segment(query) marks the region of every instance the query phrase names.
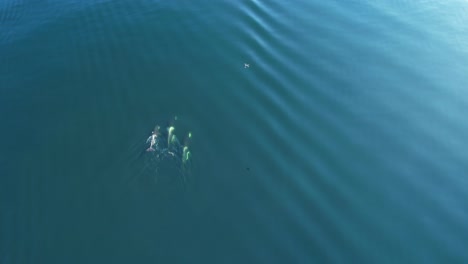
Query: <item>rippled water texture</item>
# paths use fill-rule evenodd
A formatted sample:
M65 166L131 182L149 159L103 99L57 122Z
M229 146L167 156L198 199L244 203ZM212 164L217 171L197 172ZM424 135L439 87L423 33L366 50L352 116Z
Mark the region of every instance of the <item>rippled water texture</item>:
M0 0L0 113L2 117L0 137L0 263L462 263L468 261L468 179L468 126L465 116L468 104L468 2L460 0L444 1L368 1L364 0L342 1L179 0L173 1L36 1ZM193 134L191 174L182 183L170 162L157 167L147 156L145 142L155 125L165 126L177 115L176 135Z

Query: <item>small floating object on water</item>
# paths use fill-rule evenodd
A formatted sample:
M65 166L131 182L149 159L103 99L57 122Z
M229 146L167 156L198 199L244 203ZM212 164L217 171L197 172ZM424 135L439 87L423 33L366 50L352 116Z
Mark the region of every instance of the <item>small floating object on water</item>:
M249 68L250 66L250 64L244 63L244 68Z

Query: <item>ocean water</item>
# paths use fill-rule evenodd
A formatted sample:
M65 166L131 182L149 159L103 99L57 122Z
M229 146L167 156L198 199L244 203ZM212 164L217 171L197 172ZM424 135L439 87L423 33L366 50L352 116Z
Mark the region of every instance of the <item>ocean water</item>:
M468 2L460 0L332 1L224 0L48 1L2 0L0 10L0 263L15 263L468 263L468 126L466 116L468 104ZM172 123L180 140L191 131L192 168L185 179L173 164L157 165L146 150L146 140L156 124L164 127Z

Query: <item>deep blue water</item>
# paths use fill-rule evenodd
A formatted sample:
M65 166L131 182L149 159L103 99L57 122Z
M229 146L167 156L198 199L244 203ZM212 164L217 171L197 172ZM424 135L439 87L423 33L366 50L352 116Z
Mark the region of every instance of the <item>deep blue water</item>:
M180 0L174 1L36 1L2 0L0 6L0 263L464 263L468 262L468 153L468 125L465 117L468 107L468 2L460 0L442 1L373 1L363 0L341 1ZM185 181L173 164L157 165L144 143L157 123L164 127L177 115L176 134L180 139L191 130L192 167Z

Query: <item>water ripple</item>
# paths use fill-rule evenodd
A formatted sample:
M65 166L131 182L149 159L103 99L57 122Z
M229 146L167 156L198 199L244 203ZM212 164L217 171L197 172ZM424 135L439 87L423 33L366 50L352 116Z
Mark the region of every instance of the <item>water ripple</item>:
M466 134L468 130L463 113L468 105L466 63L467 4L460 0L444 3L437 1L298 1L294 3L274 1L106 1L52 2L47 5L17 1L3 1L0 5L0 23L5 29L0 34L1 58L4 62L0 67L2 111L18 117L3 121L11 138L15 134L30 138L32 158L14 148L22 140L6 144L14 152L9 159L25 177L18 178L15 213L8 213L6 223L14 229L0 243L10 251L30 252L20 259L28 263L43 256L45 246L37 241L51 232L47 245L68 253L77 250L68 246L79 232L80 243L99 237L114 252L148 254L148 259L154 260L156 254L192 255L219 262L262 262L273 263L346 262L351 259L361 262L461 262L467 258L463 248L468 232L465 226L468 182L464 176L468 163ZM173 115L179 115L178 131L192 130L193 134L194 178L190 196L197 213L184 219L183 227L200 233L196 239L185 235L179 242L173 235L182 229L163 222L164 215L155 208L164 189L143 180L155 166L142 158L145 138L156 124L163 125ZM178 245L191 239L198 240L194 249ZM124 241L138 241L134 249L123 242L115 243L115 236ZM70 232L64 222L83 228ZM134 217L137 207L146 223ZM111 238L101 237L104 225ZM167 211L181 209L169 202ZM82 252L97 253L89 245ZM158 233L158 228L169 229L174 232ZM63 215L48 216L56 211ZM167 222L178 222L175 216Z

